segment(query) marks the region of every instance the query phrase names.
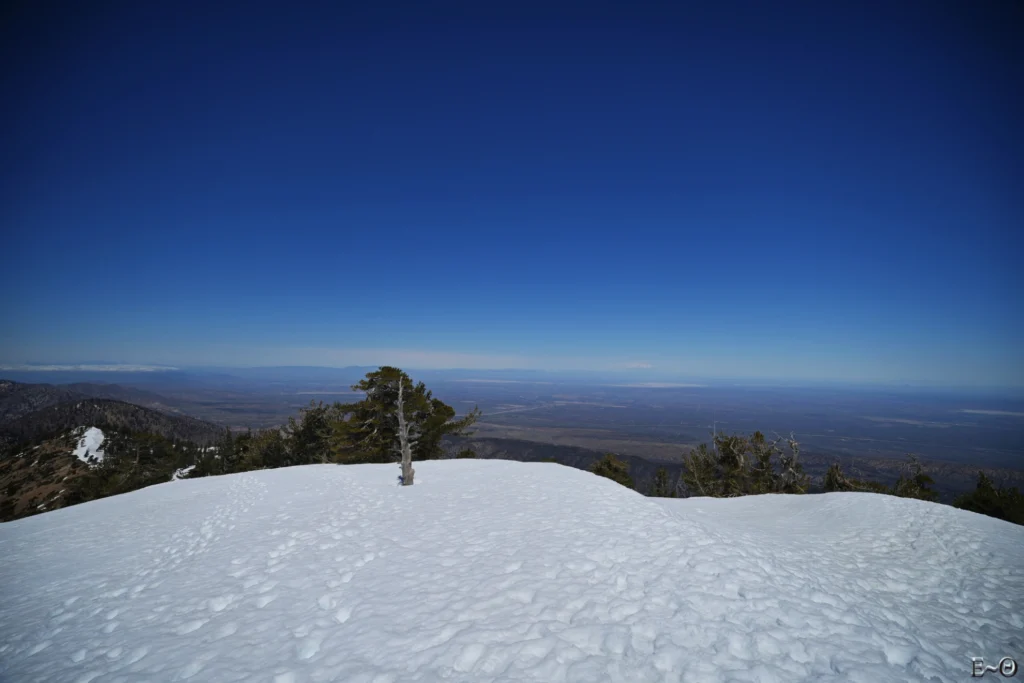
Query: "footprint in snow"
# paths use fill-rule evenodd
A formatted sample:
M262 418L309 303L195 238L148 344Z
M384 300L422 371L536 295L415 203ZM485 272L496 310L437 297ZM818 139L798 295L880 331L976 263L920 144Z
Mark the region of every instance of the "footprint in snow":
M237 623L233 622L229 622L220 627L216 632L212 638L214 640L218 640L235 634L239 628Z
M208 619L197 619L185 623L179 626L174 632L178 635L185 635L193 632L197 630L207 623Z
M213 598L208 601L208 609L213 612L221 612L234 602L235 596L231 594L214 598Z
M462 672L469 672L473 667L483 656L486 652L486 646L474 643L465 647L456 659L454 665L455 669Z
M298 658L301 660L307 660L311 658L319 652L325 633L319 632L306 637L299 645L297 649Z

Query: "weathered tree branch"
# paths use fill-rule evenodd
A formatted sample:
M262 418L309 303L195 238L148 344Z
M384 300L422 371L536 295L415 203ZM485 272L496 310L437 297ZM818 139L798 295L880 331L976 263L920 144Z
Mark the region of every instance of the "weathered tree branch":
M399 434L401 454L401 470L402 486L412 485L414 478L414 470L412 467L412 450L409 435L409 425L405 418L404 409L404 378L398 377L399 386L397 404L397 409L399 425Z

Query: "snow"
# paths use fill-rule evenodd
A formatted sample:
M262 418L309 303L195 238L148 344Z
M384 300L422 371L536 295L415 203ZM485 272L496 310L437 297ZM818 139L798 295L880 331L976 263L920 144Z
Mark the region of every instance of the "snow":
M860 493L683 500L651 500L589 473L552 464L462 460L415 463L417 484L396 487L397 465L309 466L179 481L0 525L0 680L321 681L631 681L956 681L969 679L972 656L995 661L1024 652L1024 528L941 505Z
M84 432L83 436L79 439L77 446L72 453L83 462L92 465L103 462L103 453L101 447L105 439L104 433L98 428L94 427L90 427Z
M195 465L187 466L187 467L177 469L172 476L172 481L177 481L188 477L195 468Z

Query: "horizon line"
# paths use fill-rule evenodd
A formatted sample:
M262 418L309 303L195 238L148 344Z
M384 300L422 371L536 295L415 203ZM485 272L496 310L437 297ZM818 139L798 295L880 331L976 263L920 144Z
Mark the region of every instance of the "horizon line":
M826 384L923 388L936 389L978 389L1024 391L1024 385L998 384L961 384L919 379L905 379L885 380L881 379L795 378L780 376L757 377L738 375L703 375L670 370L660 370L656 367L638 367L595 369L566 369L507 367L480 368L452 367L434 368L407 366L403 371L435 373L455 372L466 373L506 373L558 375L566 376L579 375L643 375L648 382L647 388L656 388L659 379L672 379L718 383L743 382L742 386L794 386ZM253 365L185 364L171 365L147 363L87 362L83 363L0 363L0 372L25 373L82 373L127 374L131 373L155 375L164 373L219 370L229 371L302 369L307 370L363 370L384 367L388 364L352 365Z

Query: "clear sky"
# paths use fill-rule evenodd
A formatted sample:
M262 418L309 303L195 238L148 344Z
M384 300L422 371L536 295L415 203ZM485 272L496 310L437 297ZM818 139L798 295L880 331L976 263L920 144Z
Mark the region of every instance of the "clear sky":
M649 365L654 373L1024 386L1024 4L1015 0L976 2L681 2L674 11L625 2L618 11L592 4L472 3L463 6L324 3L22 3L4 17L0 189L1 362L150 362L180 365L399 364L411 367L518 367L602 370Z

